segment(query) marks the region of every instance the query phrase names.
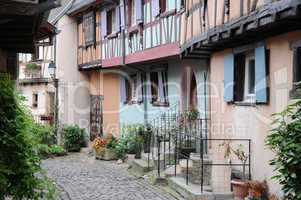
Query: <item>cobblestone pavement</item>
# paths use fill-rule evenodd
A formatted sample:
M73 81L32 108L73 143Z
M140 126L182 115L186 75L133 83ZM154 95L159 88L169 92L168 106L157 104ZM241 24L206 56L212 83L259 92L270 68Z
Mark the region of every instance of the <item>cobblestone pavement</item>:
M120 165L115 164L115 162L100 161L88 156L84 154L73 154L68 156L54 159L49 159L43 162L43 168L47 170L48 176L54 180L64 191L60 195L60 200L136 200L177 200L142 179L138 179L128 173L124 164Z

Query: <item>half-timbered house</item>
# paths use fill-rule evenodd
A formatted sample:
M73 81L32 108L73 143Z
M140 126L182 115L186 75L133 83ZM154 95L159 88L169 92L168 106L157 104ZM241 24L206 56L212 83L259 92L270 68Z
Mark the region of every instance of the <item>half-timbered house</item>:
M280 192L279 185L270 178L274 175L273 168L268 164L273 155L265 146L265 139L270 130L271 114L282 110L296 96L294 83L300 81L300 53L301 29L300 1L296 0L203 0L199 1L187 0L185 14L182 25L181 33L181 57L191 59L208 60L210 87L210 97L209 101L210 107L211 138L242 138L251 139L251 145L249 162L252 163L250 172L252 180L267 180L272 192ZM213 188L217 191L227 191L230 187L230 181L225 181L226 174L230 172L219 166L213 166ZM223 158L219 148L212 142L211 152L215 161Z
M66 13L55 23L61 32L56 38L56 53L60 79L65 79L61 83L64 102L61 102L64 122L78 123L89 128L92 140L96 135L111 133L118 135L123 124L144 123L152 125L155 141L154 151L159 175L161 168L165 170L173 164L166 164L166 154L170 160L171 153L178 154L178 144L171 137L178 138L181 146L183 141L195 144L195 154L184 154L185 162L179 162L180 167L185 174L186 182L194 188L211 191L215 194L231 192L230 179L242 177L237 159L232 164L225 161L222 146L233 139L234 146L242 143L247 156L247 177L257 180L267 180L272 192L280 192L279 184L271 180L273 173L268 161L273 154L265 148L264 141L269 131L270 115L284 108L295 95L294 83L300 81L300 4L300 0L150 0L90 1L74 0L66 8ZM199 114L191 126L180 115L191 109L197 109ZM180 181L173 183L190 194L191 190ZM142 157L149 167L151 158ZM180 116L178 119L173 120L173 116ZM184 177L178 176L175 182ZM179 157L175 156L176 164ZM204 184L211 187L203 188ZM186 135L196 133L200 135Z

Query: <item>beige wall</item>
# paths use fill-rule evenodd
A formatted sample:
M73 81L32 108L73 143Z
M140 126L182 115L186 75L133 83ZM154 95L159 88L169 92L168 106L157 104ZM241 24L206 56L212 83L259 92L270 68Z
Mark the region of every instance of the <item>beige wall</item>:
M88 75L79 71L77 65L77 24L76 20L68 16L64 16L59 20L57 24L57 28L61 31L56 37L56 53L57 75L59 82L59 120L61 125L68 124L78 124L81 128L86 128L87 132L89 132L90 106L90 93L89 88L90 88Z
M289 91L292 86L292 67L293 53L290 48L290 42L301 38L301 32L295 32L271 38L266 40L267 48L270 49L270 101L268 105L256 105L255 107L245 106L240 106L226 103L223 99L224 93L223 89L224 71L224 56L232 50L227 50L223 52L216 53L212 56L211 63L211 84L212 82L211 93L212 96L211 101L212 137L215 138L233 137L238 138L248 138L252 139L252 178L258 180L268 180L269 185L272 192L279 192L280 188L278 184L270 179L273 175L273 168L268 163L273 156L272 152L266 148L264 141L270 130L271 114L282 110L289 102ZM214 173L213 184L217 190L225 190L229 188L229 185L225 184L219 177L230 174L229 170L222 170L223 168L215 168ZM223 159L220 150L217 146L213 146L214 148L213 152L219 151L219 157L215 153L214 159Z

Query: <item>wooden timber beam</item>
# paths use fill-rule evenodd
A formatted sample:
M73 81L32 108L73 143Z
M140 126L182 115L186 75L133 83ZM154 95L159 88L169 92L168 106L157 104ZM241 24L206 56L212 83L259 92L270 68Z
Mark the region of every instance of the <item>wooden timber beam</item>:
M262 40L265 38L296 30L301 30L301 1L289 0L287 1L279 1L269 4L246 16L242 16L227 23L208 30L199 35L199 36L187 41L181 48L182 56L186 58L190 54L194 55L203 53L194 50L207 50L212 52L245 44Z

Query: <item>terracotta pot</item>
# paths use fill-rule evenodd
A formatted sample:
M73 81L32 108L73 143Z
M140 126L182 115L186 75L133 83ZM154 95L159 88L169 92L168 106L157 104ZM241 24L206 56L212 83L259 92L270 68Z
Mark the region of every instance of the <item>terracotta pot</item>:
M238 180L232 180L231 183L233 188L233 192L234 194L235 200L244 200L244 198L248 196L248 193L249 187L247 183L247 182L242 181Z

